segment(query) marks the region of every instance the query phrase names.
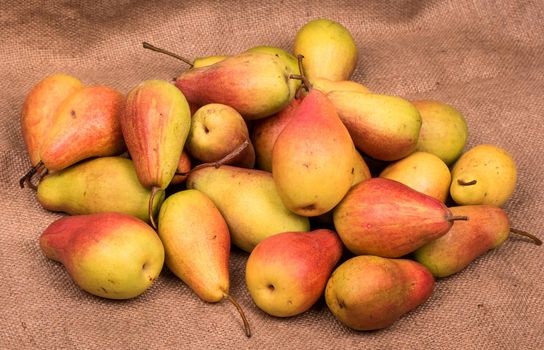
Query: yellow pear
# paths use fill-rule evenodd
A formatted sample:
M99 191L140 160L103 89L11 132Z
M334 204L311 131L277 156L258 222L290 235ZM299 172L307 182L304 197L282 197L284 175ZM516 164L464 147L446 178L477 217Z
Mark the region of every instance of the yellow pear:
M354 161L353 174L352 187L361 182L370 178L371 178L371 174L367 164L364 159L358 151L354 149L355 160Z
M371 91L367 87L361 84L354 81L346 80L338 81L334 81L324 78L317 78L312 81L312 87L316 89L321 91L326 94L333 91L354 91L364 93L368 93Z

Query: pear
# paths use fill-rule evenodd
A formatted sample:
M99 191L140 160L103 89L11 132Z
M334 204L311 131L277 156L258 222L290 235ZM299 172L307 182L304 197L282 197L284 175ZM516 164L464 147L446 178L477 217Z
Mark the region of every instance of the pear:
M373 330L382 329L390 326L403 315L425 302L431 295L435 284L432 274L422 265L414 261L403 259L390 259L373 256L364 255L352 258L343 263L335 270L327 283L325 294L326 303L330 310L337 319L350 328L357 330Z
M278 317L288 317L300 314L309 309L321 296L330 275L342 255L342 245L335 232L325 229L320 229L309 232L286 232L268 238L260 242L252 252L248 259L246 267L246 284L252 298L257 306L266 313Z
M373 178L364 181L352 188L333 212L334 225L342 241L349 250L355 254L360 255L367 254L393 258L402 256L410 253L429 242L445 234L451 227L454 220L467 220L466 216L454 216L446 206L441 201L416 191L405 185L396 181L382 178Z
M441 159L432 153L422 152L415 152L407 157L389 165L381 172L380 177L397 181L402 183L419 192L423 193L439 200L445 202L449 193L449 189L451 181L451 175L448 167Z
M175 58L185 63L192 68L198 68L208 66L221 61L225 59L230 56L224 56L220 55L200 57L193 60L192 62L188 59L182 56L167 50L155 46L147 42L143 42L143 48L147 49L167 55Z
M423 100L412 102L419 112L422 119L422 124L416 150L432 153L439 157L448 165L452 164L461 154L464 148L468 135L468 130L466 122L462 114L457 110L451 106L437 101Z
M176 185L184 182L188 176L190 169L191 171L192 164L191 160L188 154L184 148L181 155L178 164L177 169L175 174L171 181L170 185Z
M61 218L50 225L40 236L40 247L48 258L62 263L70 276L80 288L90 293L104 298L117 299L126 299L133 298L141 294L150 287L161 271L164 260L164 250L161 241L152 229L142 221L129 215L117 213L99 213L101 214L84 215Z
M174 177L187 136L190 128L191 118L188 104L182 93L171 84L165 81L157 80L149 80L141 83L132 89L127 96L126 109L120 119L124 138L133 161L139 181L143 186L153 190L150 199L150 208L155 193L166 188ZM151 209L149 213L152 226L156 227Z
M77 91L83 88L81 81L69 75L63 74L55 74L47 77L34 86L28 94L25 100L21 116L21 125L23 137L33 166L37 165L41 160L40 153L44 142L55 120L57 110L62 103L70 96Z
M187 150L193 157L203 162L215 162L220 160L231 153L239 147L245 142L249 142L248 146L237 156L226 163L249 168L253 168L255 161L255 152L253 147L250 142L249 134L246 123L240 114L236 110L229 106L221 104L209 104L202 107L193 115L189 134L187 140Z
M199 190L208 196L215 204L227 222L233 244L250 253L260 241L274 234L291 231L309 231L309 222L307 218L296 215L287 209L282 202L270 173L264 171L227 166L217 167L207 167L191 171L187 181L187 188Z
M228 299L240 310L239 304L229 295L229 271L228 267L230 251L230 238L227 224L211 200L201 192L196 190L186 190L171 195L163 204L160 211L158 233L165 249L165 262L167 267L184 282L204 301L213 303ZM249 326L243 312L241 313L246 329L247 337L251 336Z
M359 83L352 81L346 80L338 81L334 81L324 78L317 78L312 81L312 86L316 89L321 91L326 94L327 94L333 91L348 91L364 93L368 93L371 91L367 87Z
M217 63L205 67L189 69L176 78L175 83L190 103L201 106L212 103L220 103L233 107L248 120L263 118L278 112L286 106L294 96L296 83L288 77L295 72L278 57L267 53L257 52L246 52L238 55L229 57Z
M421 126L421 118L416 108L408 101L399 97L353 91L332 91L326 95L336 108L338 114L349 131L355 145L362 152L378 160L391 161L403 158L415 151Z
M44 209L63 212L73 215L80 214L89 214L105 212L116 212L129 214L145 221L149 219L148 208L151 192L139 183L132 161L128 159L119 157L101 157L77 164L55 173L47 175L38 185L37 196L38 201ZM154 198L152 211L156 214L164 198L164 191L162 191Z
M193 61L192 68L198 68L212 65L225 59L229 57L230 56L215 55L217 56L211 56L201 57L197 58Z
M293 99L290 104L278 113L267 118L256 120L253 129L252 139L256 154L256 162L259 169L272 172L272 151L277 138L286 125L292 120L296 110L303 99Z
M510 154L505 150L499 147L487 144L483 144L475 147L463 154L455 164L452 170L452 182L450 188L450 193L454 201L460 205L474 205L483 204L501 206L510 198L516 186L517 174L516 165Z
M354 161L353 174L353 178L351 186L352 187L363 181L371 178L370 170L364 159L358 151L354 148L354 154L355 156Z
M353 181L354 153L354 147L348 131L342 123L337 114L334 107L325 95L316 89L312 89L296 110L292 120L279 135L274 145L272 159L272 173L279 193L286 207L297 214L305 216L317 216L330 210L339 203L349 189Z
M333 81L348 80L354 70L357 63L357 48L353 39L349 31L339 23L326 19L318 19L306 23L297 33L295 40L293 52L295 56L304 55L304 68L305 74L313 84L314 78L325 78Z
M428 268L435 277L446 277L454 274L462 270L478 257L490 250L499 247L509 236L509 232L517 233L529 237L538 245L543 244L539 239L529 234L510 227L508 216L505 211L498 207L487 205L467 205L469 206L451 207L450 209L453 215L462 215L469 216L470 220L463 222L457 222L446 234L416 250L414 254L416 260Z

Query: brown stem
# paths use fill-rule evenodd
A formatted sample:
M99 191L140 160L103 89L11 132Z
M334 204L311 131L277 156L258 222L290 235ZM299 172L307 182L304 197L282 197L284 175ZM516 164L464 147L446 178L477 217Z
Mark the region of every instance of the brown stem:
M300 74L299 75L293 74L292 74L288 77L291 79L296 79L301 80L307 91L309 91L313 88L311 84L305 75L302 63L304 56L298 53L297 57Z
M469 220L469 217L467 216L455 215L451 215L446 218L446 220L451 222L452 221L465 221Z
M231 296L227 293L224 293L224 298L226 299L234 305L238 311L243 321L245 333L248 338L250 338L252 334L250 326L248 321L242 308L236 300Z
M244 140L244 142L230 153L225 156L219 160L214 162L204 163L194 167L190 172L200 169L208 167L213 167L218 168L221 166L226 164L238 156L249 146L249 142L248 140Z
M193 63L189 60L185 58L184 57L174 53L161 48L159 48L153 45L146 42L142 42L144 48L170 56L182 61L187 64L192 68L193 67Z
M466 182L464 180L458 179L457 182L459 185L464 186L471 186L476 184L477 182L477 180L474 180L476 179Z
M153 186L151 190L150 201L149 199L148 208L148 213L150 222L152 227L156 230L157 230L157 226L154 219L153 206L154 199L156 194L160 189L161 188L157 186Z
M535 244L539 246L542 245L542 241L539 238L532 234L528 233L528 232L513 228L510 228L510 232L523 236L530 238L534 243Z
M38 188L31 182L31 180L36 173L41 171L44 167L44 163L41 161L38 163L29 170L24 176L20 178L19 182L20 188L24 188L26 183L30 188L31 188L35 190Z

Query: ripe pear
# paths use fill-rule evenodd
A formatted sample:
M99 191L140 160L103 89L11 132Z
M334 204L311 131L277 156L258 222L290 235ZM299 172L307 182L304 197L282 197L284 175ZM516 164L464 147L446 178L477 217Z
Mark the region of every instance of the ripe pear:
M281 198L286 207L297 214L305 216L317 216L330 210L339 203L349 189L353 181L354 153L354 147L348 131L342 123L329 99L320 91L312 89L296 110L292 120L279 135L274 145L272 159L272 173Z
M296 215L287 209L282 202L270 173L264 171L227 166L217 167L207 167L192 171L187 180L187 188L199 190L208 196L215 204L227 222L233 244L250 253L256 245L265 238L282 232L295 231L309 231L309 222L307 218Z
M33 166L37 165L41 161L40 154L42 146L54 122L58 107L70 96L77 91L83 88L83 83L74 77L64 74L55 74L47 77L34 86L28 94L25 100L21 116L21 125L23 137Z
M432 275L425 267L418 263L407 259L390 259L373 256L364 255L352 258L340 265L333 273L326 286L325 299L330 310L337 319L350 328L357 330L373 330L382 329L390 326L403 315L425 302L431 296L435 283Z
M432 153L422 152L415 152L407 157L389 165L381 172L380 177L397 181L404 184L417 191L423 193L439 200L445 202L449 193L449 189L451 182L451 175L448 167L441 159Z
M431 241L445 234L451 227L454 220L467 220L462 216L454 216L446 206L441 201L416 191L405 185L396 181L382 178L371 178L360 183L351 189L333 212L334 225L344 245L352 252L358 255L367 254L395 258L408 254Z
M171 84L165 81L157 80L149 80L141 83L132 89L127 96L126 108L120 119L124 138L133 161L139 181L144 187L152 189L152 195L150 199L150 207L154 194L160 190L164 190L170 183L176 171L185 142L190 128L191 118L188 104L182 93ZM156 226L150 209L150 218L152 225Z
M51 171L58 171L87 158L101 156L108 156L121 154L126 149L118 117L122 114L124 107L124 96L114 89L103 86L91 86L79 89L64 100L62 104L57 108L54 122L51 125L41 149L40 157L45 167Z
M252 139L256 154L256 162L259 169L272 172L272 151L277 138L286 125L292 120L296 110L303 99L293 99L290 104L278 113L267 118L256 120L253 129Z
M355 145L362 152L378 160L391 161L400 159L414 152L417 145L421 123L421 118L416 108L408 101L399 97L352 91L332 91L326 95L336 108L338 114L349 131Z
M422 100L412 102L419 112L422 119L422 124L417 145L417 150L432 153L436 155L440 158L448 165L452 164L461 154L464 148L468 135L468 130L466 122L462 114L451 106L437 101Z
M454 201L460 205L474 205L483 204L499 206L503 205L510 197L515 189L517 177L516 165L510 154L505 150L496 146L487 144L483 144L475 147L463 154L455 164L452 170L452 181L450 189L450 193Z
M278 112L288 104L294 95L295 91L292 87L297 83L290 81L289 76L295 73L278 57L267 53L257 52L246 52L238 55L229 57L222 61L205 67L189 69L176 78L175 84L183 93L189 102L199 106L214 103L226 104L234 108L247 119L257 119L266 117Z
M143 293L159 275L163 266L164 258L164 251L162 243L154 231L142 221L129 215L117 213L101 213L99 214L74 216L61 218L50 225L40 236L40 246L47 257L63 264L70 276L79 287L90 293L101 297L113 299L127 299L135 297Z
M215 56L211 56L201 57L197 58L193 61L192 68L199 68L212 65L225 59L229 57L230 56L224 56L219 55Z
M353 174L353 178L351 186L352 187L363 181L371 178L371 174L369 168L364 159L358 151L354 149L355 158L354 161Z
M346 80L338 81L334 81L324 78L317 78L312 81L312 87L323 92L323 93L327 94L333 91L350 91L364 93L369 93L370 91L368 88L359 83L352 81Z
M353 39L349 31L339 23L326 19L317 19L307 23L297 32L293 50L296 57L300 54L304 56L304 68L305 74L312 83L317 78L325 78L333 81L348 80L354 70L357 63L357 48Z
M171 195L163 204L160 211L158 233L165 249L165 262L167 267L184 282L204 301L214 303L227 299L232 301L238 309L239 307L229 294L229 274L230 238L227 224L214 204L205 194L196 190L186 190ZM246 329L246 335L251 335L245 316L241 313Z
M335 232L325 229L320 229L309 232L286 232L268 238L260 242L252 252L248 259L246 267L246 284L252 298L257 306L266 313L278 317L288 317L300 314L309 309L321 296L330 275L342 255L342 245Z
M145 221L149 221L148 204L150 200L151 192L139 183L132 161L128 159L119 157L100 157L83 162L46 176L38 185L37 196L38 202L47 210L64 212L72 215L83 214L89 214L105 212L117 212L131 215ZM153 213L156 214L164 198L164 190L160 192L153 200Z
M176 185L184 182L188 176L190 169L191 171L192 164L191 160L188 154L184 148L181 155L178 164L177 169L175 174L171 181L170 185Z
M245 142L249 142L248 146L237 156L226 163L242 167L253 168L255 161L255 152L251 143L247 126L243 118L236 110L229 106L221 104L209 104L202 107L193 115L190 129L187 141L187 150L193 157L203 162L215 162L220 160L230 154Z

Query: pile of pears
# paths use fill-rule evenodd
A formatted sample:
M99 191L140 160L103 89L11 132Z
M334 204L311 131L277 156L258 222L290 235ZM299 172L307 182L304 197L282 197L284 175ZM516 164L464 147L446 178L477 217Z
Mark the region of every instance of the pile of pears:
M104 298L123 299L138 297L159 277L164 264L205 302L229 301L240 311L246 334L251 335L249 323L236 299L229 293L229 257L232 244L249 254L245 270L247 290L258 308L275 317L293 317L311 308L323 295L332 314L342 323L356 330L384 329L430 298L436 279L456 274L490 249L500 246L512 232L524 235L540 245L538 238L511 227L507 214L501 207L513 194L517 177L515 161L506 150L485 143L463 153L468 135L467 123L460 112L445 103L427 100L413 101L377 93L350 79L358 60L357 47L348 29L335 21L320 19L306 23L295 36L293 55L279 48L259 46L233 56L212 56L189 60L144 42L144 47L179 58L190 66L172 81L147 80L134 87L125 95L107 86L86 86L74 77L63 74L50 75L31 89L23 106L21 126L32 167L19 184L36 189L38 202L47 210L71 214L52 223L40 236L39 245L47 257L62 263L75 283L87 292Z

